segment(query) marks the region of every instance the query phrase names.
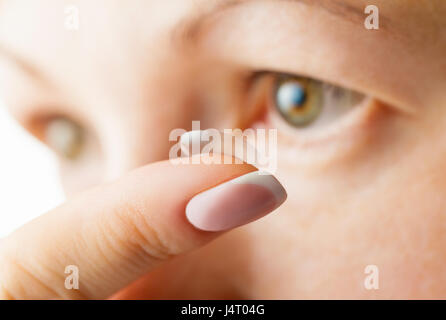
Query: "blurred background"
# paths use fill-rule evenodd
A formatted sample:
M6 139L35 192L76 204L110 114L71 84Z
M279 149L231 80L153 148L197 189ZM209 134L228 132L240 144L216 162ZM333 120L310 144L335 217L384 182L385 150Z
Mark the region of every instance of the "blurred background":
M61 203L65 199L58 177L57 159L50 151L22 129L8 113L4 105L0 99L0 238L5 236L20 226Z

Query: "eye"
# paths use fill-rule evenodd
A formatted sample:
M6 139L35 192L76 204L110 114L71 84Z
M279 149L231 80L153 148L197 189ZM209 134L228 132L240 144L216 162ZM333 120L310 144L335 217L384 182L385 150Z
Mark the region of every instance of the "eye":
M72 121L66 118L56 118L48 121L44 134L44 139L47 145L62 157L70 160L74 160L81 154L84 144L84 136L83 129L78 125Z
M303 127L312 123L319 115L323 106L323 97L322 86L318 82L307 79L289 78L291 79L280 79L276 84L274 96L274 102L277 109L284 119L291 124L298 127Z
M328 124L357 106L364 100L365 96L357 92L320 81L309 78L296 76L280 75L273 75L273 79L271 99L273 106L287 123L299 129L314 127Z

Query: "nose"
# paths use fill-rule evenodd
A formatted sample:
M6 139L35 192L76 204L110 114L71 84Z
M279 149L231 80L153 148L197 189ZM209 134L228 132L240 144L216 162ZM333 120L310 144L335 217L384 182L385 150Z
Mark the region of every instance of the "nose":
M211 73L207 63L188 60L180 63L178 58L176 62L166 63L164 67L158 69L161 73L156 72L143 79L119 95L115 94L104 99L100 110L104 110L102 114L95 114L104 161L104 181L112 180L133 169L154 162L168 159L170 149L175 142L168 139L172 130L180 128L187 131L191 130L193 121L199 121L202 129L213 128L221 129L235 127L238 120L238 107L234 92L228 87L234 84L227 77L229 72L227 68L214 66Z

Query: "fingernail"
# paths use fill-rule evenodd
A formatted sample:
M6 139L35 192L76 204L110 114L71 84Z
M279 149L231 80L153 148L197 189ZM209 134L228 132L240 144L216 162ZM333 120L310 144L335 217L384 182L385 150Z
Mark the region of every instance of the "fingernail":
M186 207L186 215L191 224L199 229L207 231L221 231L231 229L259 219L279 207L286 199L287 195L285 190L278 180L272 175L257 171L255 171L221 184L197 195L190 200Z

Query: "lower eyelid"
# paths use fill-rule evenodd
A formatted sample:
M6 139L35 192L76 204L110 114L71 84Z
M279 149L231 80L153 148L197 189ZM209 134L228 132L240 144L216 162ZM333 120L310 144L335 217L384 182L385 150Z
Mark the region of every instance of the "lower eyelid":
M265 122L257 125L257 127L270 128L278 128L277 136L278 148L277 152L280 156L278 159L278 166L289 166L293 168L302 168L302 172L319 174L335 165L343 164L348 166L352 165L351 160L367 153L362 152L367 149L377 132L381 127L382 120L388 115L388 109L375 99L369 98L362 106L348 114L336 124L317 134L304 136L299 134L291 128L283 128L283 125L276 125L271 118Z
M325 128L318 127L317 129L304 129L302 130L294 128L285 123L276 112L270 111L265 121L265 126L277 128L284 143L298 149L307 150L324 147L328 144L344 144L346 141L349 142L367 133L367 131L378 113L382 107L378 101L367 96L362 103L346 114L341 118Z

